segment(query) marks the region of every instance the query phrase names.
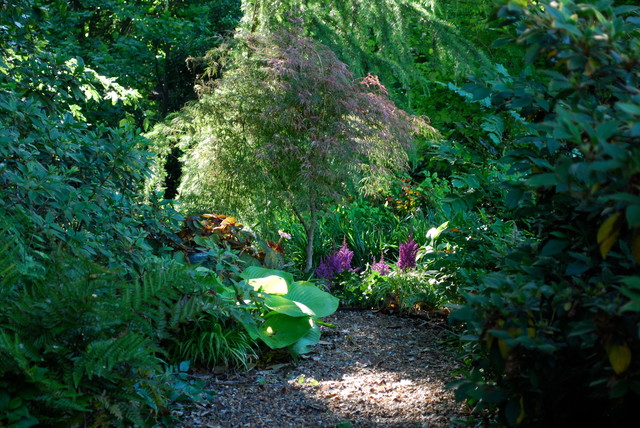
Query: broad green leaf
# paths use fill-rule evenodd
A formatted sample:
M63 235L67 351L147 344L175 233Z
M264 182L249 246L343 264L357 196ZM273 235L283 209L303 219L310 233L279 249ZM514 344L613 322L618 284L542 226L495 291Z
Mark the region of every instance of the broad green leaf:
M621 5L623 6L618 6L613 8L614 13L617 15L628 14L628 13L637 12L640 8L637 6L625 5Z
M464 181L460 179L453 179L451 182L452 186L456 188L464 188L466 185Z
M626 212L626 219L629 227L632 228L636 227L636 226L640 225L640 205L631 205L627 207Z
M274 311L294 317L315 316L315 313L308 307L302 303L293 301L287 298L280 296L267 295L263 302L265 306Z
M506 196L505 205L506 203L507 208L513 209L513 208L517 207L518 204L522 198L524 194L524 192L522 189L513 187L509 190Z
M313 327L307 331L307 333L294 344L291 349L294 353L298 355L310 352L311 350L308 346L313 346L319 342L321 335L319 327L314 323Z
M260 338L260 332L257 326L256 321L252 314L247 311L231 311L232 317L242 325L253 340Z
M321 290L313 284L306 282L297 282L292 285L289 291L285 296L287 298L294 301L299 302L305 305L313 311L316 317L321 318L332 314L338 309L339 299L326 292Z
M527 185L534 187L549 187L553 186L557 184L557 179L555 175L551 173L542 173L544 174L539 174L531 176L527 181Z
M284 314L274 313L270 313L262 327L259 330L259 336L270 348L277 349L289 346L293 344L303 337L312 326L312 322L310 318L304 317L292 317Z
M270 269L256 266L248 266L240 275L240 277L246 280L250 279L261 278L272 276L278 276L282 278L286 281L287 285L293 284L294 280L293 276L291 273L283 271Z
M620 312L640 312L640 299L637 301L630 301L628 302L620 308Z
M630 276L623 279L622 278L622 282L629 287L632 288L636 289L640 291L640 277L638 276Z
M596 134L599 139L603 141L607 140L616 133L619 125L617 121L609 121L601 123L597 126L596 130Z
M604 161L596 161L591 163L590 168L595 171L607 172L621 168L624 165L620 161L616 160L608 160Z
M569 244L568 240L563 240L551 239L545 244L540 253L541 256L552 256L561 253Z
M272 294L286 294L288 291L288 287L287 283L285 279L279 276L273 275L265 277L249 279L245 281L257 291L261 291L265 293Z
M618 102L616 105L617 109L631 115L640 115L640 105L627 103Z

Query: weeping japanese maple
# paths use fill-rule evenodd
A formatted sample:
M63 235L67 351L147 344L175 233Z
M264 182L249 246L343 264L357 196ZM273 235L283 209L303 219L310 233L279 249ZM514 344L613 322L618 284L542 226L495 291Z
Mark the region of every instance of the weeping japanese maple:
M300 34L301 30L293 27L268 34L247 34L240 36L233 64L206 94L178 115L170 132L177 132L188 145L184 161L184 174L179 191L183 201L204 200L219 209L230 209L248 216L255 207L275 207L289 209L302 224L307 234L306 271L312 268L313 243L317 218L325 206L343 196L366 176L381 180L392 171L404 168L414 134L420 127L418 121L396 107L389 99L385 87L372 74L357 80L328 48Z

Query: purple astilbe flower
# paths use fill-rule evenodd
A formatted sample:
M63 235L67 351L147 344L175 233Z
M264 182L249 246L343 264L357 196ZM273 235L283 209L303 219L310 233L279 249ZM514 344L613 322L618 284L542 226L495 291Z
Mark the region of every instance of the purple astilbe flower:
M413 239L410 235L408 242L404 243L400 243L399 250L399 255L397 265L399 269L404 270L411 269L416 266L416 259L419 246Z
M354 255L354 252L349 249L346 242L346 236L343 240L343 244L336 254L336 257L339 268L339 271L336 273L339 273L345 270L352 270L351 266L351 262Z
M385 276L389 275L391 271L390 267L384 260L384 255L381 255L379 262L375 262L375 258L374 257L374 262L371 267L371 269L379 272L381 276Z
M333 254L324 259L322 259L318 267L315 271L316 275L320 278L329 281L331 281L337 272L339 267L339 263L337 259L335 254Z
M351 263L354 253L347 246L345 237L342 247L335 253L322 260L315 272L318 277L331 281L335 275L347 270L354 271L351 267Z

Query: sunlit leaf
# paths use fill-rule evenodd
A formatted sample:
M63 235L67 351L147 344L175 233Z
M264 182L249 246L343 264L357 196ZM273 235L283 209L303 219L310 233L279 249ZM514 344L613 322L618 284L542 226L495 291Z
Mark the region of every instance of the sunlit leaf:
M631 352L626 342L622 345L613 345L609 346L607 351L610 363L613 369L616 374L621 374L627 370L631 362Z
M315 316L315 313L307 306L302 303L293 301L282 296L275 296L267 295L264 299L263 304L273 311L295 317Z
M303 337L311 328L311 319L304 317L293 317L283 314L274 313L268 316L263 326L259 330L260 337L270 348L275 349L286 347L293 344Z
M284 296L287 298L294 301L302 303L312 310L316 317L321 318L332 314L338 309L339 299L326 292L321 290L313 284L304 282L296 282L291 286L289 292Z
M294 278L292 274L288 272L284 271L271 269L255 266L250 266L245 269L239 276L245 280L257 278L262 278L270 276L278 276L282 278L286 281L287 285L293 284Z
M265 293L274 294L286 294L288 291L288 287L286 281L281 277L274 275L262 278L255 278L246 280L247 284L251 286L257 291L261 291Z
M597 233L597 241L600 246L600 252L604 260L612 247L616 240L620 232L620 228L617 224L617 220L621 217L621 213L615 213L606 220L604 222L600 227Z
M222 221L221 225L233 225L236 223L236 219L232 217L227 217Z

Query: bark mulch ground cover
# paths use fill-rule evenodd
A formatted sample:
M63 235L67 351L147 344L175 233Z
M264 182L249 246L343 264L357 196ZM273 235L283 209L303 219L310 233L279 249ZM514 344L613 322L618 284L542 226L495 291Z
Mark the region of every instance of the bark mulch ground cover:
M296 364L292 362L274 362L256 366L247 373L200 373L215 394L210 400L188 407L175 408L173 413L181 422L180 427L423 427L443 427L458 426L467 416L462 405L454 401L452 392L444 389L457 365L451 352L437 343L447 337L447 323L440 318L409 318L366 311L352 311L342 310L325 320L336 325L336 329L323 327L322 341Z

